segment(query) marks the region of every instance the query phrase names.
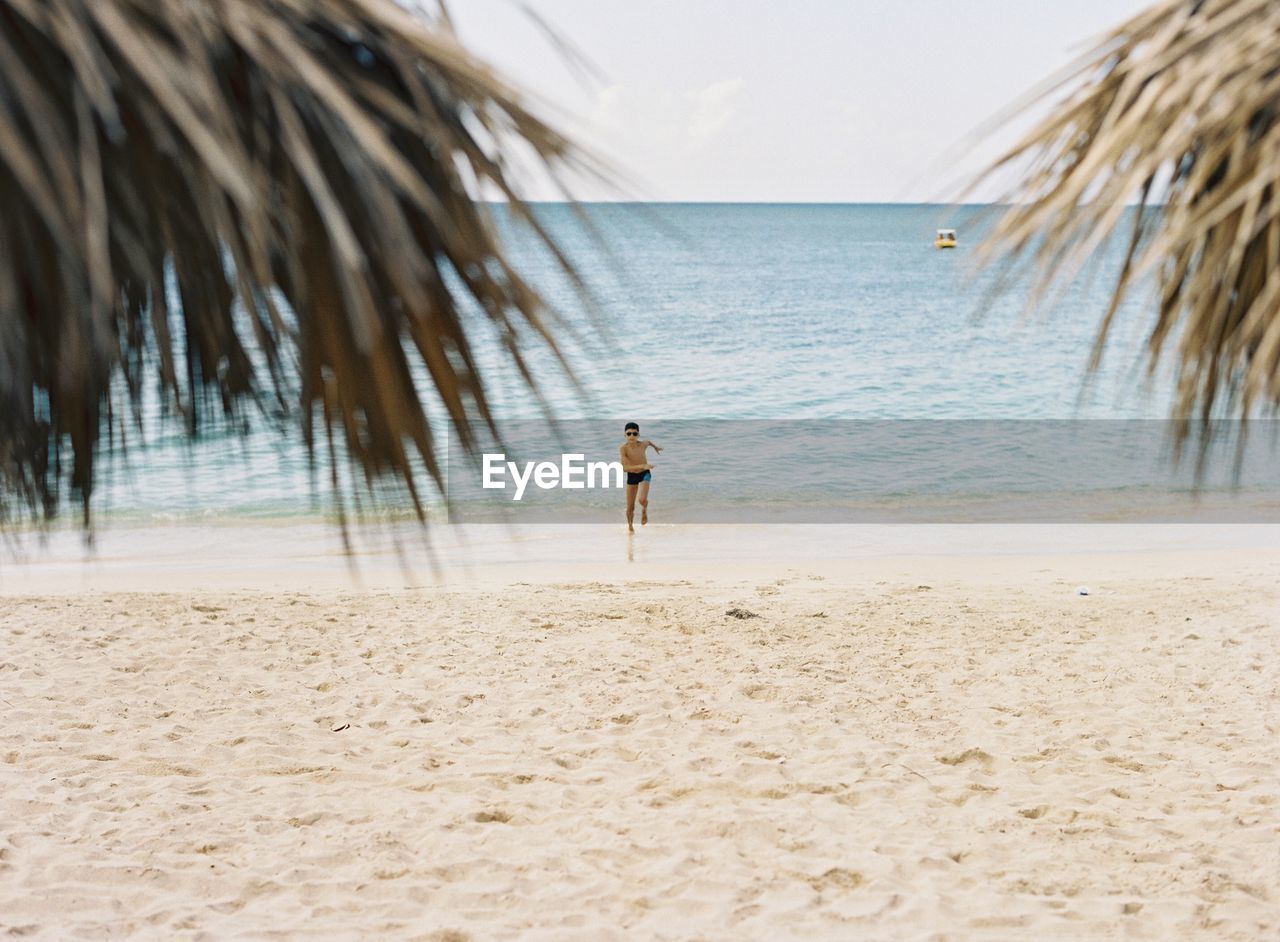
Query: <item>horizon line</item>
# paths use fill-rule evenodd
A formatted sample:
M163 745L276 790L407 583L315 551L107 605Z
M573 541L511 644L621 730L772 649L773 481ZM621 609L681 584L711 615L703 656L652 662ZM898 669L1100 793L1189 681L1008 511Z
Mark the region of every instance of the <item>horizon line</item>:
M979 208L1028 205L1024 203L978 202L898 201L886 200L661 200L606 200L584 199L580 200L552 199L543 200L523 199L525 205L536 206L609 205L626 206L705 206L709 205L726 206L873 206ZM481 200L477 202L491 205L506 205L509 200ZM1163 203L1147 203L1147 208L1162 208L1168 205ZM1142 204L1131 202L1125 204L1126 208L1135 207Z

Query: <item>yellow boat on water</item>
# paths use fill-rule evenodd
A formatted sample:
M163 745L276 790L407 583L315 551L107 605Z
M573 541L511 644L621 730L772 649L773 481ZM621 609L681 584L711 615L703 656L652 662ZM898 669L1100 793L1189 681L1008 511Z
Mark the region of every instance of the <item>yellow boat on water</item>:
M957 245L957 239L956 230L952 229L938 229L936 232L935 243L935 247L940 249L947 248L955 248Z

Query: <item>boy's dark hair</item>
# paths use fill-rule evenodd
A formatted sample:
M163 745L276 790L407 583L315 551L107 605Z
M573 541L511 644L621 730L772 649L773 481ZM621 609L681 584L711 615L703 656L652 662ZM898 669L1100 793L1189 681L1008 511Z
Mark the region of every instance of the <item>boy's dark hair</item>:
M633 429L635 429L638 433L639 429L639 425L635 422L628 422L624 427L624 432Z

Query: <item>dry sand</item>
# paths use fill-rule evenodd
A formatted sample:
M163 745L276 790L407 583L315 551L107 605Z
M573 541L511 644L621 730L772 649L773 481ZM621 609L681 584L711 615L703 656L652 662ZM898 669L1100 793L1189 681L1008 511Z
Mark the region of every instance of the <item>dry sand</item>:
M33 937L555 939L1275 939L1280 932L1280 554L1091 558L1092 594L1075 594L1081 567L1050 560L936 560L692 570L689 579L558 584L551 582L357 593L221 592L45 595L0 599L0 933Z

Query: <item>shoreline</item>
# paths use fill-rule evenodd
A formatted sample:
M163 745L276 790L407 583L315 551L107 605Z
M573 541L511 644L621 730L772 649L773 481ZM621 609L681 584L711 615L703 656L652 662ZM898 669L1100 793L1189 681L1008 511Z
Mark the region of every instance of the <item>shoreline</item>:
M503 585L517 582L636 581L697 577L715 580L738 573L766 574L800 566L834 577L850 569L864 573L956 572L981 580L988 571L1029 572L1046 563L1081 581L1123 571L1144 575L1194 572L1220 558L1235 558L1242 567L1280 559L1280 525L1137 524L773 525L668 526L654 523L629 539L621 526L405 526L351 530L352 549L344 547L340 528L320 524L164 526L99 531L91 548L73 531L54 532L46 541L28 540L17 555L11 542L0 559L0 596L138 590L189 591L289 590L314 591Z

